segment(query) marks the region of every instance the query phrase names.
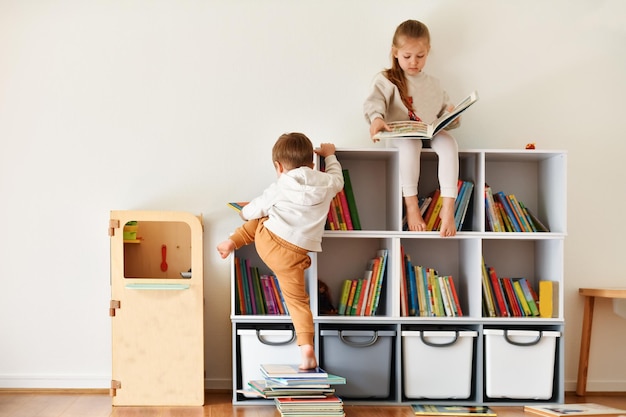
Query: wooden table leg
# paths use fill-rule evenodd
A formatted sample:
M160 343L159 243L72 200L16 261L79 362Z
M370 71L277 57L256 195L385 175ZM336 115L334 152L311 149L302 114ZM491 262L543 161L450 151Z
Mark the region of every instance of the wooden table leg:
M595 296L585 296L584 309L582 328L580 352L576 393L579 396L583 396L586 394L589 354L591 339L592 326Z

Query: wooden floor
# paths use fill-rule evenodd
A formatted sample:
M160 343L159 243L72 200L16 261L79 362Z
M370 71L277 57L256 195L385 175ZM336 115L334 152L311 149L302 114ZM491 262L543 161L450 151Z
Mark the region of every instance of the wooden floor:
M233 406L231 402L231 393L209 392L206 397L206 405L202 407L112 407L110 397L105 393L63 392L0 390L0 417L228 417L232 416L251 417L280 417L280 413L272 405L264 406ZM412 412L408 406L345 405L346 417L413 417ZM566 403L593 402L626 410L626 393L610 393L608 394L590 394L584 397L578 397L573 394L566 394ZM522 407L492 407L500 417L525 417Z

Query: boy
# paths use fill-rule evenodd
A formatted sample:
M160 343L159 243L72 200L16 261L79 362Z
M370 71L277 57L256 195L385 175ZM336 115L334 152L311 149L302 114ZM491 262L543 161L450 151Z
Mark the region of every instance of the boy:
M297 343L301 350L301 369L312 369L318 366L313 346L314 333L313 319L305 286L304 271L312 264L308 252L320 252L322 236L331 200L343 187L344 183L341 165L335 155L335 145L323 142L315 151L311 142L303 133L288 133L281 136L272 148L272 157L278 180L265 190L262 195L254 199L241 210L241 216L246 222L227 239L218 245L217 250L224 259L234 250L242 246L255 242L257 252L263 261L276 275L296 332ZM314 152L325 158L325 172L312 170Z

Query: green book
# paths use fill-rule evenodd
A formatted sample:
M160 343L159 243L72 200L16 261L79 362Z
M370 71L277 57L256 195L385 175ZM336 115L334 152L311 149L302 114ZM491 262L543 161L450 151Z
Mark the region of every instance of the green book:
M353 189L348 169L343 169L344 183L344 189L347 201L354 230L362 230L359 217Z

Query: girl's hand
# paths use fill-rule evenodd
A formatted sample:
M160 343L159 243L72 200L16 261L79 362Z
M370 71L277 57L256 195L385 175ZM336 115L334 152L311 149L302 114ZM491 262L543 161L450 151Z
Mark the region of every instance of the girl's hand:
M382 118L376 118L371 122L370 127L370 135L372 139L373 142L377 142L380 140L377 138L372 137L381 131L391 131L391 129L385 122Z

